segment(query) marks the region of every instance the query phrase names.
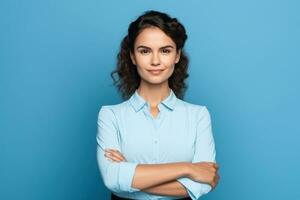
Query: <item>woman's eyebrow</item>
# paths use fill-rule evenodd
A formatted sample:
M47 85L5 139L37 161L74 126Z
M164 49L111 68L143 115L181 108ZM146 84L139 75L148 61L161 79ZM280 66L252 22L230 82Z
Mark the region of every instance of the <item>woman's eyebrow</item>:
M147 49L151 49L152 48L142 45L139 46L135 49L143 48ZM171 45L165 45L167 46L160 47L160 49L169 48L175 48Z

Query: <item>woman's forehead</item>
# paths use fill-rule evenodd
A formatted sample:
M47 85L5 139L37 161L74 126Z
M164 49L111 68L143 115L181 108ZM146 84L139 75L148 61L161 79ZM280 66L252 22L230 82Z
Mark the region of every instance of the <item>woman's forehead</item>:
M147 28L142 31L141 32L137 37L135 41L135 46L137 47L143 45L141 46L146 46L150 48L159 48L165 46L171 46L175 47L175 44L171 38L167 35L160 29L155 27L156 28L150 27L152 28Z

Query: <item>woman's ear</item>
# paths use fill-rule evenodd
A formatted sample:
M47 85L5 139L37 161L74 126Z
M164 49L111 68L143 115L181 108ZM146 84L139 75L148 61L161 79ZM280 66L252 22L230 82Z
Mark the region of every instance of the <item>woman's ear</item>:
M135 57L130 50L130 57L133 64L136 65Z
M179 61L181 56L181 49L179 49L176 55L175 63L176 65Z

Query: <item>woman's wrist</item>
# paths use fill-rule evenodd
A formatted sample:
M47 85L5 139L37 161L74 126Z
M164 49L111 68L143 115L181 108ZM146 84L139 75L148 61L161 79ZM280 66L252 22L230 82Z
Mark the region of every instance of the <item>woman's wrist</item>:
M184 165L185 166L184 169L184 177L190 177L192 172L192 163L190 162L185 162Z

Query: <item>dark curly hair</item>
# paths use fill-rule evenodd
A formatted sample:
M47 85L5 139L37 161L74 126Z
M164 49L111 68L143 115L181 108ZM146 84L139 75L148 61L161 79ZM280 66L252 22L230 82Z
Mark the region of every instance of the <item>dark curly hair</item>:
M152 27L156 27L160 29L173 40L176 45L177 54L179 50L181 50L181 54L179 62L175 65L174 72L168 80L169 86L174 92L178 98L183 99L187 86L184 79L188 78L188 66L189 60L183 49L187 36L184 26L175 18L171 18L168 14L156 11L150 10L145 12L129 25L128 33L123 39L120 46L120 50L117 56L117 65L116 69L111 72L111 76L113 80L115 86L117 86L119 92L121 92L123 99L129 99L130 97L135 91L139 87L140 81L140 77L135 66L132 62L130 55L130 50L133 54L134 50L134 43L139 33L146 28ZM114 74L118 74L118 79L115 78Z

